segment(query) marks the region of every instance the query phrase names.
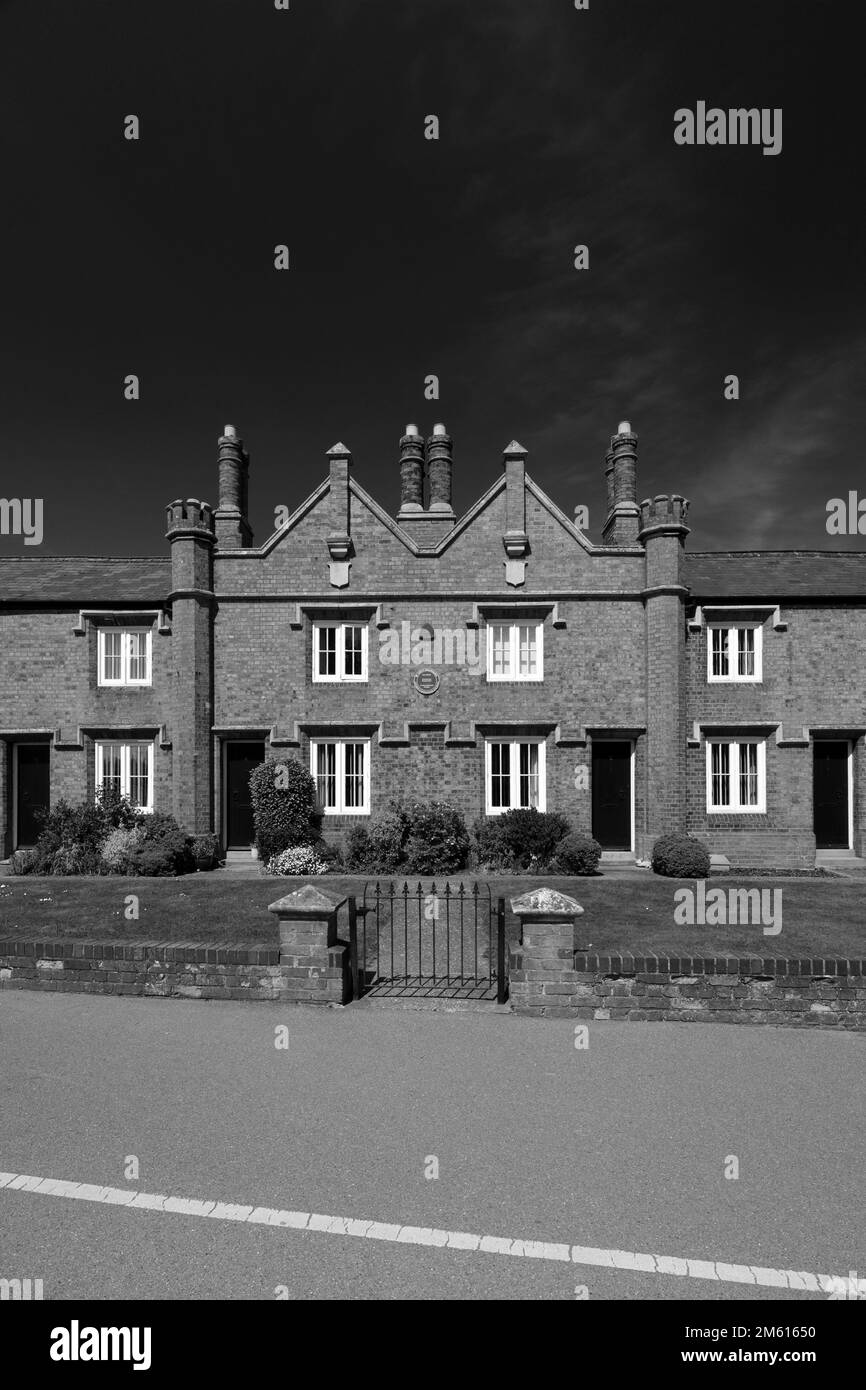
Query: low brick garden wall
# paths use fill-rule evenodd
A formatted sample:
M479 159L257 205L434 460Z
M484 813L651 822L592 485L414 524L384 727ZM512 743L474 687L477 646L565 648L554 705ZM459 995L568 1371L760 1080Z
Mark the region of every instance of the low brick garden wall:
M510 1003L515 1014L595 1020L761 1023L866 1030L866 962L857 960L814 960L598 956L581 952L552 966L532 961L523 945L512 946ZM0 941L0 988L70 991L102 994L340 1004L350 996L344 945L330 948L327 964L290 964L279 948L223 949L201 946L122 945L117 943Z
M510 998L515 1013L582 1020L617 1019L632 1021L722 1022L827 1027L866 1031L866 961L769 958L682 958L574 953L571 959L540 958L536 945L521 943L512 948Z
M225 999L238 998L280 999L284 985L279 949L222 950L200 946L122 945L117 943L0 941L0 987L52 991L77 991L97 993Z
M302 965L287 959L279 948L221 949L204 946L122 945L117 943L0 941L0 988L148 996L323 1003L345 1003L348 974L344 960L346 947L333 947L326 962Z

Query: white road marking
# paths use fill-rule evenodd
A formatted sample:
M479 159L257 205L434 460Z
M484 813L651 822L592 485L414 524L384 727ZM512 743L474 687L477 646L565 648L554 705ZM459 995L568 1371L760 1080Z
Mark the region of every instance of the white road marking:
M365 1238L380 1241L570 1263L619 1270L829 1294L842 1293L866 1295L866 1277L832 1275L592 1247L386 1223L353 1218L162 1195L58 1179L0 1172L0 1189L210 1219L267 1225L326 1234Z

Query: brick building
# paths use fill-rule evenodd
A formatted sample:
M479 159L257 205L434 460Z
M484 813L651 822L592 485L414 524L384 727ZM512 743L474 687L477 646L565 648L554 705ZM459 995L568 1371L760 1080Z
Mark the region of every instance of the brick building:
M637 502L635 435L624 421L606 454L607 516L597 545L528 477L525 449L512 442L492 486L458 519L452 507L452 442L441 425L427 442L409 425L399 445L400 507L394 518L357 483L347 447L330 449L328 475L264 543L255 547L248 519L248 457L232 426L219 439L219 506L178 500L167 508L167 556L153 559L0 559L0 847L5 855L35 838L35 810L62 796L77 803L105 779L145 806L169 809L191 830L215 829L231 849L251 842L248 771L265 757L300 758L318 778L328 838L381 809L394 794L454 801L468 820L518 804L561 810L613 853L645 855L659 833L691 829L734 864L813 865L817 855L862 855L866 830L866 554L806 552L690 553L686 547L688 502L676 495Z

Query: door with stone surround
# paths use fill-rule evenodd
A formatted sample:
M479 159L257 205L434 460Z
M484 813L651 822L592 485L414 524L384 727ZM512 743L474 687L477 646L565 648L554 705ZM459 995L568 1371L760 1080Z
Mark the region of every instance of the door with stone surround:
M255 839L252 802L249 785L249 778L253 769L265 761L265 743L261 740L238 741L228 741L225 747L225 835L226 849L248 849Z
M606 851L631 851L633 846L632 775L632 743L628 740L592 740L592 835Z

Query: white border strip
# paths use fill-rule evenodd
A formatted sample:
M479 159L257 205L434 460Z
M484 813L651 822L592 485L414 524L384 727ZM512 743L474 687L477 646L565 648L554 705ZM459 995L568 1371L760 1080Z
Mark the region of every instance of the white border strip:
M590 1247L387 1223L360 1219L164 1195L49 1178L0 1172L0 1188L16 1191L166 1213L172 1213L397 1243L563 1262L572 1264L824 1294L866 1295L866 1277L832 1275Z

